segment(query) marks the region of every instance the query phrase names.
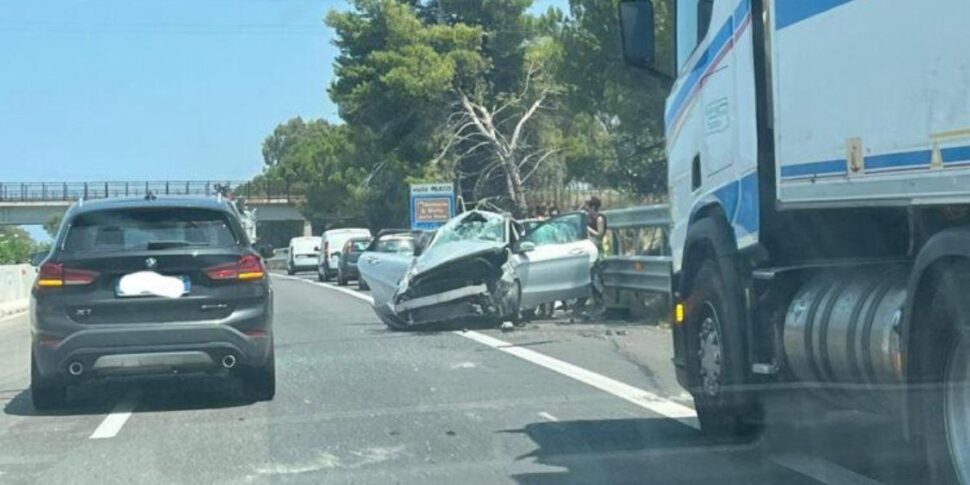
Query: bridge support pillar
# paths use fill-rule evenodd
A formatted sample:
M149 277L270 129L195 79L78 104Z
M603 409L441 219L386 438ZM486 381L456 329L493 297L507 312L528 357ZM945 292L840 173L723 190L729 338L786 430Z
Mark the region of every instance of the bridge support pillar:
M312 232L312 225L310 221L308 220L304 220L303 223L303 236L307 236L308 237L313 235Z

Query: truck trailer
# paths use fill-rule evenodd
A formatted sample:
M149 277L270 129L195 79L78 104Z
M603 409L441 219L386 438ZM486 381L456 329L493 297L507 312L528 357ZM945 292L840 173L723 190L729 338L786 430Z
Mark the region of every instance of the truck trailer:
M717 435L741 435L756 430L765 396L777 388L802 388L831 405L898 416L903 435L923 450L933 482L970 484L970 134L970 0L830 0L622 0L619 9L624 59L650 77L671 84L664 115L671 221L674 362L679 383L692 394L702 430ZM657 52L670 52L673 59L659 59Z

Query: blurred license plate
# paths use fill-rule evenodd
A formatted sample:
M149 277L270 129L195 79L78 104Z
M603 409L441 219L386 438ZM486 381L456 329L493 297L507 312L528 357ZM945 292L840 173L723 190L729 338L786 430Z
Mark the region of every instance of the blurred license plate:
M138 280L133 284L128 284L122 285L123 280L137 277L142 275L147 272L142 272L141 274L137 273L126 275L118 279L115 286L116 297L130 297L161 296L158 291L149 284L140 284ZM191 290L191 281L188 275L178 276L164 276L156 273L153 277L171 283L173 280L181 282L182 288L181 296L188 295ZM144 280L144 278L139 278L139 280Z

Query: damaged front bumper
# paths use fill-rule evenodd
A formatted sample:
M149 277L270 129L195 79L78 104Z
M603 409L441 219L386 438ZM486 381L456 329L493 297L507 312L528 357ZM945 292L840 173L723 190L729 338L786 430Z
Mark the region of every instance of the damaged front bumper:
M496 318L504 316L508 311L510 289L514 287L515 277L506 254L502 250L484 254L480 254L449 263L422 274L410 275L402 284L383 312L400 326L407 327L433 324L468 318Z

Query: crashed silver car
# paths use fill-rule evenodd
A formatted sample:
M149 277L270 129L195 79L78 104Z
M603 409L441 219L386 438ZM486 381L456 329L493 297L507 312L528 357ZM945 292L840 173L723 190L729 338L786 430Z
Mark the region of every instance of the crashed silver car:
M484 318L494 322L517 321L522 310L533 309L544 303L586 297L590 290L590 270L597 257L596 247L587 237L584 214L580 213L567 214L541 222L527 234L522 234L522 226L506 215L476 210L459 215L437 230L433 238L418 255L372 251L362 253L358 267L361 275L371 289L376 313L392 329L405 329L472 318Z

